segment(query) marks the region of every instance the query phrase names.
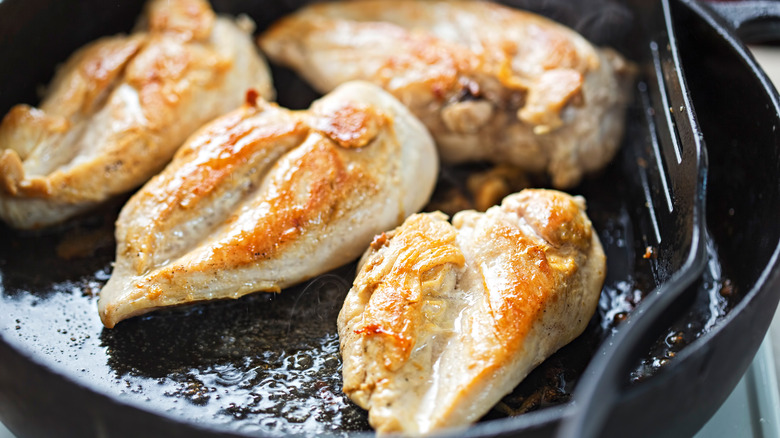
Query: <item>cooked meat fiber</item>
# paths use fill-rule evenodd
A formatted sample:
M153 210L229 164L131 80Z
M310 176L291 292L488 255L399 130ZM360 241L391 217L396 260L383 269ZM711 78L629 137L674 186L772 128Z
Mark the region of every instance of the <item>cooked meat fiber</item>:
M102 38L77 51L58 71L38 109L23 104L13 107L0 124L0 218L16 228L36 228L58 223L111 197L138 187L163 168L183 141L202 124L241 105L246 90L253 87L265 98L274 98L269 72L250 35L251 21L242 26L232 19L216 16L205 0L151 0L132 34Z
M277 291L337 267L359 257L376 233L394 227L426 204L434 186L438 169L435 145L424 127L401 103L380 88L368 83L353 82L342 86L312 105L309 111L290 111L256 98L249 92L246 105L208 124L187 140L168 167L134 195L121 212L116 225L117 254L113 274L101 292L98 305L102 322L109 328L126 318L168 306L209 299L236 298L254 291Z
M347 296L337 322L343 360L344 392L356 403L369 411L369 422L379 433L425 434L446 427L461 427L479 419L543 360L582 333L596 309L606 270L604 252L585 212L585 199L550 190L526 190L509 196L485 213L466 211L457 213L450 224L442 213L414 214L394 231L378 236L364 255L354 284Z
M313 4L279 21L260 37L259 44L272 60L294 68L316 88L324 92L347 80L364 79L379 84L406 104L427 126L436 140L442 160L453 163L481 160L517 165L528 171L549 173L553 187L566 188L576 185L584 174L598 170L611 160L621 141L631 68L614 51L597 49L572 30L536 15L481 1L364 0Z

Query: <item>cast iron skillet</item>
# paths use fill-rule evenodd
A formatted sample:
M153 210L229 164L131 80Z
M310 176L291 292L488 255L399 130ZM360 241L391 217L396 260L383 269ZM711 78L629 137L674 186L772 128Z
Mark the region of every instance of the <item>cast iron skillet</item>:
M113 330L103 330L97 317L95 295L110 273L113 254L113 222L122 200L53 230L25 234L0 227L0 417L17 436L254 436L321 433L346 434L369 430L364 414L340 393L340 367L334 321L355 266L348 266L277 295L259 294L240 299L173 309L123 322ZM780 279L776 218L780 216L780 149L777 93L726 24L697 3L681 0L672 3L679 44L688 83L710 157L707 183L708 267L690 291L679 318L660 334L648 333L649 345L625 380L621 401L605 426L603 436L688 436L698 429L727 397L753 358L778 303ZM583 335L544 363L480 422L463 433L473 436L549 436L577 407L569 401L574 387L597 349L656 282L651 259L642 258L648 243L647 213L634 157L626 151L645 145L650 134L640 93L629 112L624 150L607 170L571 191L587 197L589 213L607 250L609 272L597 314ZM88 1L6 0L0 4L0 113L19 102L36 103L35 87L48 82L56 64L81 45L97 37L128 30L140 10L141 1ZM637 7L609 1L578 2L511 1L577 28L597 43L613 45L640 63L648 37L636 23ZM216 10L249 13L261 29L300 2L214 1ZM304 108L316 95L290 71L273 69L281 104ZM439 193L459 188L458 181L477 166L445 169L440 179Z

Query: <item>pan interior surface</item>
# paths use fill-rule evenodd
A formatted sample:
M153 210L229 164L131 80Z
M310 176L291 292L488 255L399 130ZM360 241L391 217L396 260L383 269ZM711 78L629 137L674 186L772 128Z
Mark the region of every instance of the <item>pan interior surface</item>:
M118 400L190 424L198 424L240 434L273 434L370 431L364 411L351 403L342 392L336 319L355 272L354 263L277 294L259 293L235 300L206 303L160 311L126 321L111 330L103 328L97 315L97 293L110 276L114 247L112 223L120 205L114 205L95 215L75 220L58 230L23 234L6 228L0 229L0 273L2 277L0 332L5 342L77 384ZM622 169L614 165L599 179L586 182L577 192L587 196L590 214L612 263L598 313L585 334L550 358L487 415L486 420L515 415L568 401L574 384L606 332L638 302L651 279L647 262L636 248L628 194L602 197Z

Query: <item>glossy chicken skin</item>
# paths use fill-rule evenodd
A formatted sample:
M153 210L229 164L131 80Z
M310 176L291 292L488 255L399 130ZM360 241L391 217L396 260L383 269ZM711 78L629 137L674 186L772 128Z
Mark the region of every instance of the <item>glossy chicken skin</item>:
M270 59L295 69L320 91L327 91L347 80L364 79L379 84L405 103L427 126L437 142L442 160L453 163L480 160L508 163L532 172L547 172L554 187L567 188L576 185L584 174L598 170L611 160L620 144L631 69L621 57L611 50L598 50L573 31L539 16L483 1L364 0L316 3L280 20L260 37L259 44Z
M13 106L0 125L0 218L16 228L36 228L60 222L113 196L138 187L164 167L184 140L202 124L239 106L247 89L254 88L265 98L274 98L268 70L250 36L252 24L216 16L205 0L151 0L132 34L102 38L78 50L57 72L39 108L22 105Z
M443 428L464 426L480 418L543 360L582 333L596 309L606 271L604 251L585 213L584 199L551 190L526 190L509 196L486 212L465 211L455 214L451 225L443 213L414 214L394 231L378 236L363 256L357 277L337 319L343 360L344 392L356 403L369 411L369 423L380 433L426 434Z
M177 153L171 164L130 199L118 218L116 232L118 246L114 272L100 294L99 309L103 323L111 328L120 320L166 306L211 299L236 298L251 292L280 290L358 258L375 234L398 225L409 215L421 209L431 195L438 169L435 145L422 124L396 99L373 84L356 82L344 85L313 104L309 111L290 111L248 95L246 105L208 124L193 135Z

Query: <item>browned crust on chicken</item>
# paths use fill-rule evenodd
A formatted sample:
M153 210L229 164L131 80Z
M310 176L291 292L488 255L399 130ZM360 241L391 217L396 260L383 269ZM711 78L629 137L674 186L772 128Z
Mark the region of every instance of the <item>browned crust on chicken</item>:
M150 0L135 33L102 38L76 51L57 72L39 108L17 104L5 117L0 126L0 217L16 228L34 228L54 224L109 198L137 187L163 168L186 137L205 122L240 105L247 88L254 88L265 98L273 98L268 70L247 34L228 18L217 18L205 0Z
M472 211L457 213L451 225L441 213L414 215L364 254L357 278L344 303L338 322L343 360L344 390L357 404L369 410L369 422L380 433L424 434L446 427L464 426L484 415L501 397L510 392L533 368L583 331L595 310L606 270L604 253L584 209L584 200L551 190L524 190L483 214Z
M309 111L288 111L248 93L246 105L209 123L187 140L168 167L128 200L116 223L117 259L112 277L101 292L99 303L101 319L108 328L121 320L163 307L210 299L235 298L255 291L278 291L356 259L379 231L400 224L404 218L420 209L427 201L434 187L438 166L433 141L423 126L402 104L374 84L349 83L314 103Z
M326 91L347 80L362 79L377 83L400 99L425 123L436 140L443 161L454 163L481 160L512 164L528 171L549 173L553 187L564 188L575 186L585 174L597 171L611 160L622 139L624 111L629 95L632 68L618 55L611 50L598 50L572 30L539 16L484 1L360 0L314 4L278 21L259 38L259 44L271 59L295 69L320 91Z

